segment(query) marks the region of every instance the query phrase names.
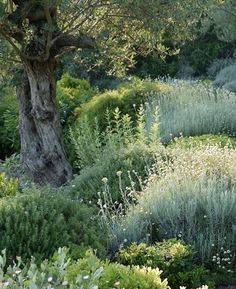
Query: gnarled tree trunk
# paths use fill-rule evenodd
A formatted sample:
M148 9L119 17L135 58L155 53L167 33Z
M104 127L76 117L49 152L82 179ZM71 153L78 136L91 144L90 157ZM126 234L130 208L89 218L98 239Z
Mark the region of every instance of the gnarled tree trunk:
M22 163L27 174L36 182L41 185L48 184L55 186L59 186L72 179L72 169L66 158L64 148L59 114L56 99L56 92L55 81L53 75L53 63L49 61L43 62L30 61L25 63L25 69L26 73L22 80L22 85L17 89L17 93L19 102L21 150Z
M54 186L59 186L72 179L72 169L66 158L63 144L63 140L59 114L56 101L56 86L54 78L55 58L61 55L69 48L95 48L96 45L93 39L81 33L77 34L70 34L70 32L60 31L57 21L57 9L58 5L50 1L35 1L13 0L15 7L13 12L8 15L8 19L12 24L9 30L4 32L6 39L11 43L18 54L24 66L25 74L22 80L22 85L17 90L20 112L20 125L21 151L22 163L27 174L37 183L42 185L46 184L50 184ZM26 19L28 25L24 25Z

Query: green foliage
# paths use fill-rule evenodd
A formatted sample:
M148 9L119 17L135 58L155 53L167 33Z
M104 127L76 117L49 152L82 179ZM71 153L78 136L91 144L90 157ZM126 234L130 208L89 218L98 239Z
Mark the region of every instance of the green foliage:
M109 90L99 95L94 96L90 101L84 104L77 110L77 114L80 119L86 115L89 122L93 123L96 117L101 128L106 128L106 110L108 109L111 111L118 107L122 114L129 114L134 121L138 109L140 105L145 103L148 99L150 95L155 91L156 93L161 92L168 90L168 85L164 83L154 82L146 80L143 81L136 79L130 82L121 85L115 90Z
M166 269L172 266L175 267L182 266L186 258L192 258L192 251L190 247L185 245L181 241L174 239L170 239L170 240L154 244L155 245L149 246L143 242L139 244L135 243L131 244L128 248L122 249L117 253L117 261L125 265L131 265L150 266L153 268L159 267L161 270Z
M105 176L108 180L107 184L113 197L117 199L121 192L121 188L130 187L131 183L134 183L133 187L140 191L141 187L141 180L145 179L151 166L154 162L157 149L160 145L158 135L158 111L156 111L156 116L155 121L149 132L145 131L144 114L144 108L141 106L137 113L137 125L134 129L131 119L128 115L122 115L118 108L113 112L113 120L107 110L107 126L105 131L101 132L98 125L93 126L89 124L86 118L77 122L77 127L71 128L71 139L74 145L78 161L78 166L82 168L79 175L73 182L73 187L69 187L70 193L78 195L83 198L92 200L97 198L97 192L104 190L102 180ZM122 179L118 179L117 172L123 172Z
M194 71L194 75L197 76L206 74L207 69L212 62L214 60L220 57L221 51L223 50L224 44L223 42L220 42L214 34L207 33L203 36L202 36L194 41L187 43L183 49L183 53L188 60Z
M115 263L103 262L99 261L95 256L91 255L90 256L79 260L74 264L68 267L67 274L69 280L75 280L78 272L82 272L83 276L89 276L90 272L94 272L98 266L103 267L103 271L97 283L98 288L107 289L112 288L123 289L121 288L134 289L138 288L147 289L156 289L167 288L167 280L162 281L160 277L161 273L158 269L159 268L153 269L149 267L142 267L137 266L133 267L127 267L123 265Z
M146 145L131 145L124 149L117 151L115 155L107 155L104 160L98 162L92 166L82 169L79 175L71 182L69 186L62 188L64 192L88 201L96 201L98 197L97 193L104 190L104 184L102 180L105 176L108 180L109 189L114 199L120 199L120 186L124 189L133 185L134 188L139 191L142 187L141 180L145 180L148 174L149 169L155 161L156 150ZM120 170L122 174L121 182L117 175L117 174Z
M92 246L99 249L99 253L103 254L104 250L100 237L101 237L96 219L96 210L83 204L78 200L73 200L53 192L46 193L34 192L34 193L18 195L13 198L2 198L0 204L0 232L1 236L0 245L0 250L7 248L7 253L8 261L13 259L17 256L21 256L24 260L29 259L33 254L37 259L49 257L58 247L66 245L85 247Z
M235 235L232 227L235 223L235 204L236 200L235 195L236 186L235 181L235 169L234 164L236 159L235 150L228 147L207 146L184 149L180 147L168 148L166 152L166 160L158 160L157 167L150 178L148 187L144 191L137 200L138 206L131 205L125 217L117 219L116 223L110 218L110 229L113 236L113 240L111 244L111 248L116 248L125 242L156 241L174 237L184 240L187 244L191 244L198 254L197 255L200 260L205 263L212 263L212 256L218 254L223 249L225 251L229 250L233 252L235 249ZM232 254L229 261L232 270L235 259ZM228 270L225 266L225 272Z
M72 77L66 72L57 83L57 98L59 105L60 111L61 121L63 125L68 125L68 119L72 117L71 121L73 120L75 107L76 109L83 103L87 101L98 92L95 87L91 87L88 81L84 79L80 79Z
M12 154L11 156L6 158L3 162L0 162L0 171L2 171L9 177L11 177L21 179L24 175L24 171L21 164L20 159L20 155L16 154Z
M6 268L6 252L2 250L2 255L0 259L0 280L2 288L34 289L47 289L52 288L59 289L63 288L72 289L97 289L96 282L97 284L99 276L102 272L102 268L97 268L97 270L93 272L89 272L89 275L84 276L81 271L77 272L75 280L68 282L67 275L67 269L72 263L71 259L68 258L68 250L64 248L60 248L57 253L55 253L52 259L43 261L38 265L33 257L32 258L29 264L25 266L20 257L17 258L17 262L10 266Z
M109 265L104 268L104 271L99 281L99 286L104 289L115 288L120 289L125 288L134 289L138 288L147 289L158 289L167 288L167 280L162 281L160 277L161 273L158 268L153 269L146 267L133 267L129 268L119 264L110 263Z
M71 130L71 139L74 145L77 156L81 167L91 166L93 164L97 162L102 161L108 156L114 156L116 152L138 141L144 144L148 143L149 139L145 132L144 113L144 109L142 106L137 114L136 114L138 126L140 126L142 131L139 131L133 127L133 122L128 114L122 115L118 107L112 114L106 109L106 128L102 133L96 118L94 124L90 124L86 117L78 121L76 126ZM157 135L155 140L157 142Z
M134 243L129 247L125 249L121 249L117 254L117 258L119 262L126 265L130 265L149 266L153 268L157 267L163 271L162 276L168 279L168 282L171 288L178 288L182 285L191 286L191 288L195 288L200 286L203 284L213 285L210 281L210 275L208 271L202 266L194 264L195 262L192 250L189 246L184 245L181 241L173 239L166 241L162 242L149 246L147 244L141 243L140 244Z
M0 98L1 99L0 104L0 158L5 158L5 156L10 156L11 154L19 151L20 144L18 128L18 110L15 96L12 89L13 88L5 87L3 85Z
M0 172L0 198L10 196L15 196L18 190L18 180L13 178L10 178L8 179L5 174Z
M236 105L235 101L236 97L234 93L231 93L225 90L215 89L210 86L200 82L173 80L169 79L167 82L169 89L168 91L163 93L155 92L150 95L150 107L147 111L147 128L151 122L152 124L153 116L153 107L159 106L160 138L163 143L167 143L173 138L181 136L197 136L207 134L220 134L235 135L236 131L236 122L235 115Z
M227 146L232 148L236 148L236 139L233 137L229 137L226 135L215 135L207 134L205 135L189 137L184 137L176 138L168 145L172 147L176 146L184 148L188 148L201 146L206 145L217 145L221 147L223 147Z
M138 56L136 60L137 62L134 67L130 72L131 73L143 78L151 77L153 79L157 78L161 76L165 76L168 75L174 77L176 74L178 70L178 61L177 56L171 56L164 58L166 59L161 58L159 54L154 52L145 57L143 56Z

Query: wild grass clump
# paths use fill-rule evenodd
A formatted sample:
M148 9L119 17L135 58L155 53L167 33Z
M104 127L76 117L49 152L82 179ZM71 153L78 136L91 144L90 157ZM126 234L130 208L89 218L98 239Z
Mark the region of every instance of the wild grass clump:
M160 135L162 142L166 143L175 137L184 136L194 136L206 134L220 134L235 135L236 131L236 117L235 113L236 105L236 98L235 94L223 89L216 89L198 82L191 82L172 80L167 80L170 88L167 92L159 93L153 92L150 96L150 106L147 112L147 123L152 122L153 109L151 108L158 106L160 111Z
M169 238L176 238L182 240L191 245L198 253L199 259L203 262L211 262L214 255L218 254L222 251L234 252L235 246L236 186L236 171L235 167L236 157L236 151L227 147L221 148L217 146L204 146L199 148L183 149L179 147L172 149L167 149L166 160L160 160L156 165L156 172L149 176L149 183L147 187L137 199L138 205L130 205L125 216L113 216L109 221L110 231L113 235L113 239L111 243L111 251L120 246L123 246L132 242L153 242ZM231 270L234 261L235 263L234 254L230 252L227 266L219 267L220 270Z

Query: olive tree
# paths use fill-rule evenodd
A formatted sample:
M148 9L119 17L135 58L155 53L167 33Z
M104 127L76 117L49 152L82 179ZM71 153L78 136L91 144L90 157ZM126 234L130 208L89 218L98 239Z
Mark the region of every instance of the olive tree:
M146 52L152 49L164 50L162 45L163 39L167 30L172 32L177 42L189 36L189 30L198 20L206 6L206 2L190 0L152 0L148 1L142 0L3 0L0 4L0 29L1 41L6 41L11 45L11 49L7 51L0 51L0 56L4 61L9 60L22 65L20 84L16 86L19 109L21 148L21 157L24 168L28 175L36 182L40 184L50 184L58 187L72 178L72 170L65 154L59 114L56 102L56 86L54 76L54 71L59 57L72 49L92 49L103 50L103 55L109 54L110 50L119 51L118 46L129 52L126 61L133 57L131 52L134 47ZM125 52L115 56L117 59L127 54Z

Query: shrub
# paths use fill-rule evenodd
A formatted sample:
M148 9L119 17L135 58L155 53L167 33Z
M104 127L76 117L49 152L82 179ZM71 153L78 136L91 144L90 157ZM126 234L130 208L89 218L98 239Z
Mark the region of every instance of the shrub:
M84 276L81 271L77 272L75 280L68 282L67 275L67 269L72 263L71 259L68 258L68 250L64 248L62 249L60 248L50 261L46 260L42 261L39 266L36 262L34 258L31 259L30 264L25 266L22 262L20 257L17 258L17 262L5 269L6 261L6 254L3 250L3 254L0 259L0 276L1 288L13 288L24 289L28 288L33 289L47 289L51 288L58 289L65 288L82 289L98 289L96 284L100 275L102 271L101 267L92 272L90 271L88 275ZM96 267L96 263L91 265Z
M144 112L144 108L141 106L136 114L137 120L137 128L133 128L131 117L127 114L122 116L120 109L116 108L112 116L108 110L106 112L106 127L105 131L101 132L100 128L95 119L94 125L89 123L87 117L81 119L73 129L71 129L71 140L74 145L78 160L79 166L83 168L84 167L90 166L97 162L104 162L107 156L113 156L118 155L118 152L128 147L129 145L137 143L140 145L150 144L151 145L159 142L158 137L158 113L157 109L153 115L153 126L151 122L149 132L145 132Z
M102 184L102 180L105 176L108 180L109 190L116 199L120 195L121 187L124 188L131 185L135 178L136 183L135 188L140 190L140 180L144 180L148 174L148 170L153 163L158 149L160 147L158 136L158 126L157 122L158 114L156 110L156 115L155 122L148 134L145 130L144 115L144 109L142 106L137 113L137 128L133 128L131 118L127 115L122 116L118 108L114 111L114 120L111 119L108 111L107 126L105 131L101 133L98 126L93 127L85 118L78 123L78 126L71 129L71 138L74 145L78 160L78 166L82 169L79 175L72 184L74 188L68 189L74 194L81 196L86 199L96 197L97 192L103 190L104 184ZM116 174L119 170L123 172L121 181Z
M229 83L236 81L235 75L236 69L236 65L234 64L223 69L218 73L214 82L213 81L213 86L218 87L224 87L226 88ZM234 89L233 92L235 92Z
M18 180L13 178L7 178L5 174L6 173L0 173L0 198L10 196L15 196L18 190Z
M63 125L68 125L69 118L74 116L74 112L75 108L77 108L83 103L89 100L93 96L99 92L95 87L91 87L88 81L84 79L80 79L72 77L66 72L57 83L57 99L59 104L61 120Z
M169 91L165 93L153 93L151 97L150 107L147 111L147 124L152 123L153 107L159 106L160 135L162 142L166 143L175 137L184 136L194 136L206 134L222 134L235 135L236 131L236 120L235 116L236 104L236 98L235 94L221 89L216 89L198 82L191 82L172 80L167 80L169 87Z
M167 278L169 285L173 288L178 288L183 285L193 288L199 287L202 284L206 284L210 286L213 286L212 280L211 280L209 272L202 266L196 264L192 250L189 246L184 245L181 241L173 239L166 241L162 242L149 246L147 244L141 243L140 244L134 243L129 247L125 249L122 249L118 252L117 257L119 262L126 265L130 265L149 266L153 268L157 268L157 267L163 271L162 278Z
M108 180L107 184L111 193L113 198L117 200L121 198L121 186L124 190L132 185L138 192L142 187L142 183L147 177L150 169L155 160L156 152L157 151L147 145L142 145L134 144L118 151L113 155L105 156L105 158L98 161L92 166L82 169L79 175L75 177L73 181L66 187L61 188L65 193L87 201L91 201L96 203L99 197L97 193L104 191L104 184L102 180L105 176ZM117 175L117 172L122 172L121 181Z
M217 76L220 71L229 66L234 65L235 65L236 61L236 59L230 58L223 58L221 59L215 59L208 68L207 71L208 76L212 79L213 79Z
M220 250L235 252L235 236L233 228L235 223L236 187L236 175L235 170L236 154L235 150L226 147L222 148L214 146L209 146L205 147L197 148L196 147L186 150L179 148L172 149L167 154L166 162L157 164L157 172L151 176L148 187L138 199L138 206L131 205L126 216L122 218L111 219L110 224L110 229L113 236L113 240L111 244L111 249L114 250L126 241L127 245L131 242L152 241L154 242L160 240L174 237L180 239L193 246L194 250L198 251L198 258L203 262L212 262L212 256L219 254ZM229 262L230 269L225 267L225 271L232 270L235 261L233 253L230 258Z
M98 122L103 130L106 126L106 110L108 109L111 111L118 107L123 115L128 114L131 116L132 120L135 120L137 111L136 108L140 107L140 105L145 103L148 99L152 92L156 92L164 91L168 90L168 85L164 83L157 82L153 82L148 80L143 81L136 79L128 83L121 84L116 90L109 90L101 94L94 96L91 100L84 104L76 111L79 118L86 115L89 122L93 124L96 117Z
M115 288L120 289L125 288L134 289L138 288L147 289L160 289L168 287L167 280L162 281L160 277L161 272L158 268L152 269L149 267L133 267L129 268L119 264L110 263L107 267L104 268L104 271L99 281L99 286L104 289Z
M97 283L98 288L107 289L112 288L123 289L121 288L134 289L138 288L147 289L156 289L167 288L167 280L162 281L160 277L161 271L158 270L158 268L152 269L149 267L142 267L137 266L133 267L127 267L123 265L115 263L104 262L100 262L100 266L104 269ZM85 258L80 260L75 264L68 267L67 274L69 280L75 280L79 272L86 276L90 274L91 270L93 273L98 265L94 266L92 265L99 261L93 256L89 258Z
M100 241L101 232L99 233L98 223L95 219L96 214L96 210L83 204L78 200L73 200L56 193L37 192L19 195L13 198L2 198L0 202L0 250L7 248L8 261L13 259L17 256L22 256L23 259L29 259L33 254L37 259L49 257L59 246L69 245L82 248L92 245L100 250L101 255L104 251L104 247Z
M174 239L170 239L170 240L154 244L155 245L149 246L143 242L139 244L135 243L131 244L128 248L122 249L117 253L117 261L125 265L131 265L150 266L153 268L159 267L161 270L169 268L174 263L174 267L183 266L185 259L192 258L193 254L191 248L185 245L181 241Z

